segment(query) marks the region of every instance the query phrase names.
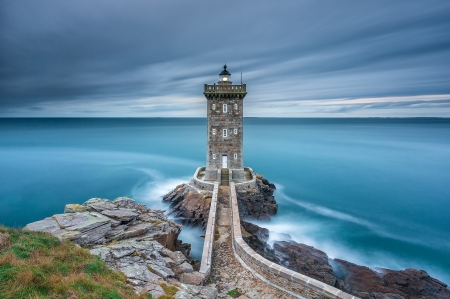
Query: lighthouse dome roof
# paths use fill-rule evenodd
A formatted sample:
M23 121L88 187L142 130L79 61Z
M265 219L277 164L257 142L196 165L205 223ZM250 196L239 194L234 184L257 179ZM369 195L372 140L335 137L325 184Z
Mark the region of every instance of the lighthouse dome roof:
M232 75L228 72L226 64L223 66L224 70L218 75Z

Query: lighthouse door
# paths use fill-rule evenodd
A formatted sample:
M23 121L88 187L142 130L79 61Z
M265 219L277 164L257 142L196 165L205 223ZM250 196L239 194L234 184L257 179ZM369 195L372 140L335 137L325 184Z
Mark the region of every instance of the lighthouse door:
M227 155L223 155L222 158L222 168L228 168L227 161Z

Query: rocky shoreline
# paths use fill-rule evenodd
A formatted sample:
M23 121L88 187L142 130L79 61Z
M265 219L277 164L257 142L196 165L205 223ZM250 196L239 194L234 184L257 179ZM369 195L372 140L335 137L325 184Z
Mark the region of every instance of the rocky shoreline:
M197 188L192 181L187 183L178 185L174 190L163 196L163 201L170 203L170 208L169 215L171 214L181 218L181 221L186 224L198 225L205 228L207 224L209 215L209 211L212 195L212 191L205 190ZM258 220L269 220L271 216L276 214L278 209L278 205L275 200L273 194L276 187L261 175L257 173L256 178L256 186L236 191L239 203L239 212L241 217L250 218Z
M323 282L349 293L364 299L415 299L450 298L450 292L446 284L428 275L426 271L417 269L395 270L380 268L375 270L340 259L331 259L322 251L310 246L292 241L276 241L272 246L268 245L269 231L252 223L241 221L241 228L244 232L242 237L250 247L262 256L275 263Z
M195 262L190 253L190 245L183 243L177 239L182 226L168 219L163 210L151 209L142 204L136 204L132 198L121 197L111 201L107 199L94 198L87 201L81 205L73 204L66 205L64 214L58 214L27 225L24 229L51 233L62 241L67 240L84 247L92 254L99 256L109 267L124 274L137 293L151 293L154 298L165 294L160 284L175 285L179 290L173 298L201 298L205 299L216 298L217 292L214 287L199 286L204 278L202 274L196 271Z
M66 205L64 214L59 214L27 225L25 229L50 233L62 240L68 240L86 248L106 262L108 266L117 271L123 272L137 293L149 292L155 297L165 294L160 283L176 286L179 290L174 297L178 299L203 298L222 298L214 284L199 286L205 283L203 275L198 272L198 261L194 260L190 254L190 245L177 240L181 229L181 225L169 220L162 210L151 209L142 204L136 204L133 199L121 197L112 201L98 198L91 199L81 205L75 204ZM318 280L364 299L417 299L450 298L450 292L446 284L430 276L424 270L408 269L399 271L387 269L372 269L338 259L330 259L327 254L311 246L290 241L276 241L271 247L267 242L270 234L268 230L246 221L241 221L242 235L247 244L263 257L275 263ZM191 182L180 185L163 197L163 201L170 204L169 214L175 215L184 223L205 227L208 221L212 192L198 188ZM276 187L261 175L256 175L256 186L237 191L240 217L247 219L266 220L277 213L278 207L273 194Z
M346 292L365 299L415 299L450 298L450 292L446 284L430 276L424 270L408 269L399 271L387 269L372 269L338 259L330 259L326 253L311 246L290 241L276 241L271 248L267 243L270 234L268 230L246 221L241 221L241 227L244 239L251 248L270 261L328 284ZM177 186L173 191L164 196L163 200L171 204L171 213L183 218L185 222L199 225L206 226L209 208L208 199L212 197L212 192L198 189L191 182ZM277 213L278 206L272 192L277 188L259 173L256 177L256 187L237 191L238 202L241 219L268 220Z

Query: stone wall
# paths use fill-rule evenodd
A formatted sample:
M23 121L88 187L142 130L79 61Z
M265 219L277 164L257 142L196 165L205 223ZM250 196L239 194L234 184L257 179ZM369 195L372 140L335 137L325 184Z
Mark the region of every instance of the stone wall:
M198 177L199 172L204 171L205 171L206 167L198 167L194 174L194 175L190 182L196 187L199 189L204 190L213 191L214 185L214 183L210 182L206 182L202 180L201 181Z
M239 191L240 190L251 188L256 188L256 176L252 168L247 167L243 168L250 173L252 178L251 179L250 181L241 183L235 183L235 189ZM233 179L235 179L234 174L234 170L233 173ZM232 181L231 179L230 182Z
M230 185L231 217L233 240L232 242L235 253L245 264L261 276L266 279L277 287L282 290L292 292L304 298L319 298L323 299L328 298L351 299L357 298L338 289L314 279L278 265L264 258L258 254L246 244L242 237L236 192L235 183L231 182Z
M217 205L218 193L219 184L215 183L213 187L213 193L210 208L208 222L206 229L205 236L200 268L199 272L204 275L204 282L208 280L211 270L212 254L214 238Z

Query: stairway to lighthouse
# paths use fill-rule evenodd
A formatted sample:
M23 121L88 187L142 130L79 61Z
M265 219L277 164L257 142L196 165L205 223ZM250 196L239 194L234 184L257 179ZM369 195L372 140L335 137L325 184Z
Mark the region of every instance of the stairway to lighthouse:
M229 169L227 168L222 168L221 171L221 186L229 186Z

